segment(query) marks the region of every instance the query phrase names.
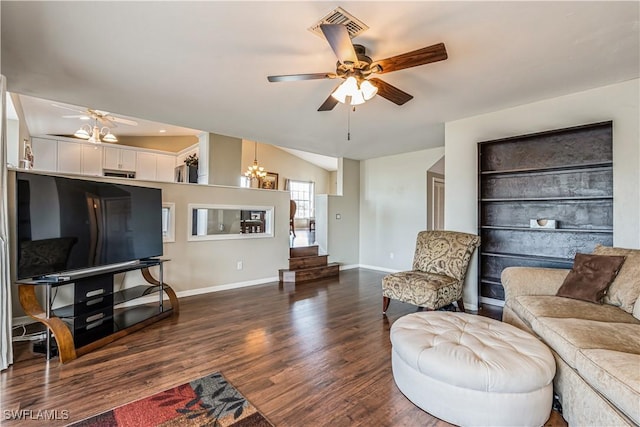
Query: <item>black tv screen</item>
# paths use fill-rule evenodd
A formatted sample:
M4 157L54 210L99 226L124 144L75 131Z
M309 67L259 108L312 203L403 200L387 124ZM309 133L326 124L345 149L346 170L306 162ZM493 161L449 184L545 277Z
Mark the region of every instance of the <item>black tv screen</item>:
M16 204L17 248L17 278L22 279L133 261L162 255L162 197L160 189L47 175L17 172Z

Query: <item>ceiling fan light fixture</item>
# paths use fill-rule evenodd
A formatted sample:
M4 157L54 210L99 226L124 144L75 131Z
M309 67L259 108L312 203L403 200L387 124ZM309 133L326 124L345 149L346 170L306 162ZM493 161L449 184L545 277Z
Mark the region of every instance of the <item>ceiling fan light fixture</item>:
M340 90L342 86L340 86L330 95L339 102L341 103L345 103L346 101L346 97L347 95L345 91L342 91Z
M365 103L365 99L362 92L360 90L351 96L351 100L350 105L354 105L352 106L359 105Z
M366 80L361 83L360 87L364 100L368 101L376 95L378 91L378 88L369 81L367 80Z
M354 77L348 77L344 82L340 84L337 89L330 95L338 101L342 103L346 103L346 97L351 95L353 90L352 88L354 84L357 91L357 82Z
M88 125L84 125L75 132L74 135L75 137L83 139L88 139L92 136L90 134L91 130L91 129Z
M358 87L358 82L356 78L352 76L350 76L330 95L337 100L342 103L347 103L347 97L351 97L351 104L354 105L358 105L364 102L364 100L356 104L353 103L354 98L360 99L362 96Z
M88 142L92 143L97 144L101 143L100 134L101 132L100 127L99 129L97 125L93 127L91 136L88 140Z
M103 136L102 141L107 142L118 142L118 140L115 135L113 135L109 130L104 137Z
M74 137L80 138L86 140L91 143L98 144L102 142L117 142L118 140L116 136L111 133L109 128L105 127L99 128L97 124L92 127L88 125L84 125L74 133Z

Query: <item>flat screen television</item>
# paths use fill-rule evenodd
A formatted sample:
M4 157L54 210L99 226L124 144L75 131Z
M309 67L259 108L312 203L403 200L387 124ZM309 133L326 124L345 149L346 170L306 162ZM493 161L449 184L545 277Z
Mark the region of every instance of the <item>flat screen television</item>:
M163 252L162 233L162 197L160 189L105 182L23 172L16 172L16 205L17 279L23 279L53 275L76 270L83 270L160 256Z

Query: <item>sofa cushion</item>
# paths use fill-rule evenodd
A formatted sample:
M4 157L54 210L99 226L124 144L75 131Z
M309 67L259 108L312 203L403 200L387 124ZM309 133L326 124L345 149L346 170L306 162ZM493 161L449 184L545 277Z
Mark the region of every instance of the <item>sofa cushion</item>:
M632 313L634 304L640 295L640 249L629 249L597 245L592 253L602 255L621 255L627 258L614 281L610 286L603 300L604 303L619 306L628 313Z
M557 293L558 296L582 300L596 303L600 303L608 288L616 276L625 260L625 256L611 256L588 254L576 253L573 266Z
M535 319L539 317L572 318L606 322L627 323L640 325L640 320L625 312L617 307L609 305L597 305L583 301L564 298L555 296L533 295L523 295L508 300L506 306L518 315L531 327Z
M540 317L535 320L532 326L534 331L571 367L576 368L576 356L578 352L588 349L599 349L640 354L640 325L627 323L616 323L570 318L562 318Z
M584 380L593 388L604 396L637 424L640 424L640 354L629 353L599 349L586 349L576 353L576 368Z

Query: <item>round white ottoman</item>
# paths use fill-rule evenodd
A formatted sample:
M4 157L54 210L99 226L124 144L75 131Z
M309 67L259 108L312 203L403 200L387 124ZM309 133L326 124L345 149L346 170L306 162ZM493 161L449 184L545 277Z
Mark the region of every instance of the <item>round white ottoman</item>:
M435 311L410 314L399 319L393 324L390 332L392 345L392 367L394 379L401 392L416 405L434 416L451 423L466 426L542 426L550 415L553 396L552 380L555 374L555 361L549 349L535 337L511 325L491 319L464 313L442 312Z

